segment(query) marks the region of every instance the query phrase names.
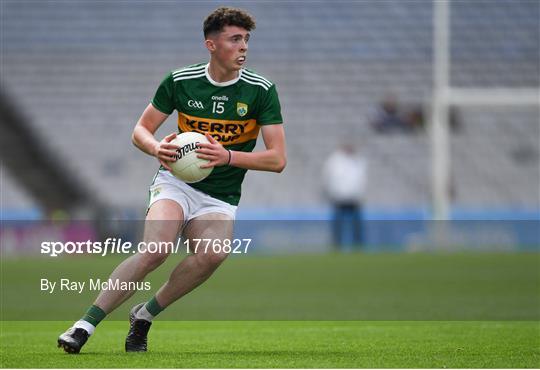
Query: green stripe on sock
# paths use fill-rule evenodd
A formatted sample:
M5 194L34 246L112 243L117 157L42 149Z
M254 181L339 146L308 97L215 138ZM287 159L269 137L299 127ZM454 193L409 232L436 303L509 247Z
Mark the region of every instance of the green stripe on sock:
M153 316L157 316L164 308L161 307L157 301L155 295L151 300L147 302L145 306L148 312Z
M83 317L82 316L82 320L86 321L92 324L92 325L96 326L105 318L106 314L102 309L97 306L93 305L87 310L87 311Z

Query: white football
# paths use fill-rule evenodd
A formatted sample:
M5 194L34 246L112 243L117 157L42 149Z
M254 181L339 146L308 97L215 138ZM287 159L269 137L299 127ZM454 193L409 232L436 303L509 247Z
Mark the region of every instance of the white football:
M213 169L214 168L200 168L201 165L209 163L209 160L197 158L197 154L195 151L198 147L198 143L210 143L205 136L199 133L193 132L186 132L178 135L171 143L176 145L179 147L176 152L176 161L172 162L168 162L174 176L187 183L193 183L198 182L209 176Z

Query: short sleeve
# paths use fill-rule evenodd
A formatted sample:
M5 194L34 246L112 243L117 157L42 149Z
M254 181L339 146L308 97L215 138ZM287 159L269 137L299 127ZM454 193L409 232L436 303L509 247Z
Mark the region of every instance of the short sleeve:
M259 125L264 125L279 124L283 122L281 112L281 108L277 92L275 85L272 85L269 89L265 95L257 121Z
M169 73L163 80L157 90L151 102L153 106L161 112L169 115L173 112L175 108L173 91L174 89L173 85L174 83L172 73Z

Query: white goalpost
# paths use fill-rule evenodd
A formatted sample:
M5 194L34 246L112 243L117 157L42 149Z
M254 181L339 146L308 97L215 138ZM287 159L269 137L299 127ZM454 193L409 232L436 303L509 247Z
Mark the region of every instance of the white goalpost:
M432 196L433 216L434 220L448 220L450 216L450 175L451 161L449 139L449 107L453 105L460 106L508 105L513 106L540 106L540 88L456 88L450 86L450 23L451 13L449 0L434 0L433 24L434 28L433 43L433 90L431 104L431 128L430 132L431 138L432 172Z

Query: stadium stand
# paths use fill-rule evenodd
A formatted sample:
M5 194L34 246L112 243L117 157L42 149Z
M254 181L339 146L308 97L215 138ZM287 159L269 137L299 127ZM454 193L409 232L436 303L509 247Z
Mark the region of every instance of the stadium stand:
M71 176L63 176L66 170L56 154L46 147L25 119L4 94L0 93L0 127L2 134L0 138L0 155L2 159L2 169L16 174L19 181L34 197L42 207L45 213L49 214L58 210L72 214L80 213L83 208L91 212L96 211L100 208L98 200L86 190L84 185L78 182L79 178Z
M370 161L367 205L386 207L428 207L430 200L430 144L428 135L379 135L367 125L367 113L390 90L405 103L423 104L427 110L432 86L432 3L423 1L345 1L304 3L300 1L232 3L249 9L259 20L250 45L249 65L276 82L280 93L288 138L289 164L283 175L250 172L247 176L242 206L305 206L322 204L320 188L316 186L324 156L345 139L354 139ZM143 155L129 142L133 126L167 70L207 59L202 43L201 21L219 2L92 2L4 1L2 7L2 83L18 109L24 111L37 135L65 162L65 177L77 177L98 197L111 206L144 211L147 187L157 166L154 159ZM539 207L539 108L463 108L464 132L452 136L453 176L456 205L476 207ZM508 87L539 87L539 2L525 1L481 1L452 3L452 83L457 86ZM2 182L4 199L17 192L17 175L6 174L9 181ZM176 128L173 116L159 132L162 137Z

